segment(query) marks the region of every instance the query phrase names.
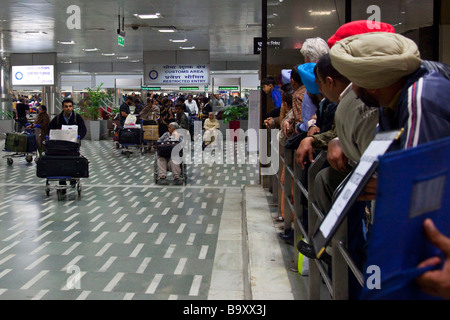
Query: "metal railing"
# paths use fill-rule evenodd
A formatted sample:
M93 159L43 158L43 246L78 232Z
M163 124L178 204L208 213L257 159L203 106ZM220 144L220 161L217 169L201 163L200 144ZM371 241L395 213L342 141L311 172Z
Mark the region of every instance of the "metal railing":
M276 175L272 177L273 202L278 204L278 212L281 217L281 197L284 196L284 230L294 229L294 264L298 264L298 254L297 243L304 238L309 244L312 236L324 218L324 215L311 200L314 190L314 180L319 171L323 168L326 161L326 151L321 151L310 166L304 170L295 162L295 150L286 149L280 144L278 153L280 169ZM354 262L347 249L347 220L346 218L333 237L331 244L331 254L332 258L331 271L331 278L329 267L322 260L314 259L309 261L309 275L308 296L310 300L319 300L321 296L322 278L332 299L339 300L347 300L349 296L349 269L362 287L364 282L364 276ZM281 180L283 166L285 171L284 186ZM346 180L344 180L336 191L334 197L335 197Z

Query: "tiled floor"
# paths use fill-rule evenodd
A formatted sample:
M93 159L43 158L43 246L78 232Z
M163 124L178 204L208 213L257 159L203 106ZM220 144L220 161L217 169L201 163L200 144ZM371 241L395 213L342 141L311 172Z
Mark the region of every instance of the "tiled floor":
M258 164L226 164L222 165L194 164L187 165L189 181L185 186L155 185L153 180L154 158L152 152L141 155L137 151L126 159L110 140L94 141L83 141L81 151L90 160L90 177L82 180L81 198L73 188L59 202L53 189L48 197L45 193L45 179L37 178L35 162L27 163L24 158L14 158L14 163L8 167L5 159L1 159L0 172L0 299L208 299L222 214L227 209L240 206L240 203L225 203L228 193L239 194L243 185L259 184Z

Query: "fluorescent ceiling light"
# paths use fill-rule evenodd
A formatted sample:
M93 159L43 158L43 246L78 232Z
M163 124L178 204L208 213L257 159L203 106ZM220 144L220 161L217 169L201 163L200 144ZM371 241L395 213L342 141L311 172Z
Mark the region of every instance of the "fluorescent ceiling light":
M130 58L127 56L123 56L121 57L117 57L117 59L119 59L124 60Z
M136 63L136 62L140 62L140 60L136 59L138 60L129 60L129 62Z
M316 28L314 27L302 27L296 26L296 29L299 30L303 31L306 30L313 30Z
M40 31L26 31L23 33L28 34L47 34L46 32Z
M72 45L76 43L72 40L72 41L69 42L65 41L56 41L60 44L67 45Z
M155 19L162 18L162 17L160 13L157 13L153 14L135 14L133 15L141 19Z
M322 16L329 15L337 10L323 11L316 11L310 10L308 11L311 16Z
M180 49L186 50L190 50L195 49L195 46L188 47L184 47L180 46Z
M175 39L170 39L168 40L174 43L182 43L187 42L187 39L177 39L179 40Z
M113 56L116 54L114 53L102 53L103 56Z
M166 33L171 33L176 31L173 29L158 29L159 32Z
M68 60L70 61L62 61L59 63L66 64L71 64L72 62L72 60Z
M96 48L86 48L81 50L88 52L98 51L100 49Z

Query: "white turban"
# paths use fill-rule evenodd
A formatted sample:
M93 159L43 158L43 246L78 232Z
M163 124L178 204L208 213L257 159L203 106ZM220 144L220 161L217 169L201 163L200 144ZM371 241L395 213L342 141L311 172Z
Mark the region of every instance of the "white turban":
M330 50L330 56L333 67L356 85L368 89L376 89L390 86L404 77L413 73L420 67L421 63L420 54L417 45L411 40L399 34L382 32L373 32L352 36L344 39L336 43Z

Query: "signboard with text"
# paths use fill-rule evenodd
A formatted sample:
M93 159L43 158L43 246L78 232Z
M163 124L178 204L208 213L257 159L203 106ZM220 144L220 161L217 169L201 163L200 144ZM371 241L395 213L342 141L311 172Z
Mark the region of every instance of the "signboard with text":
M12 66L12 85L54 85L54 65L28 65L26 66Z
M196 85L200 84L204 85L209 83L209 73L210 71L209 64L155 64L157 65L147 64L144 69L145 73L145 86L160 85L176 85L180 84L185 85Z

